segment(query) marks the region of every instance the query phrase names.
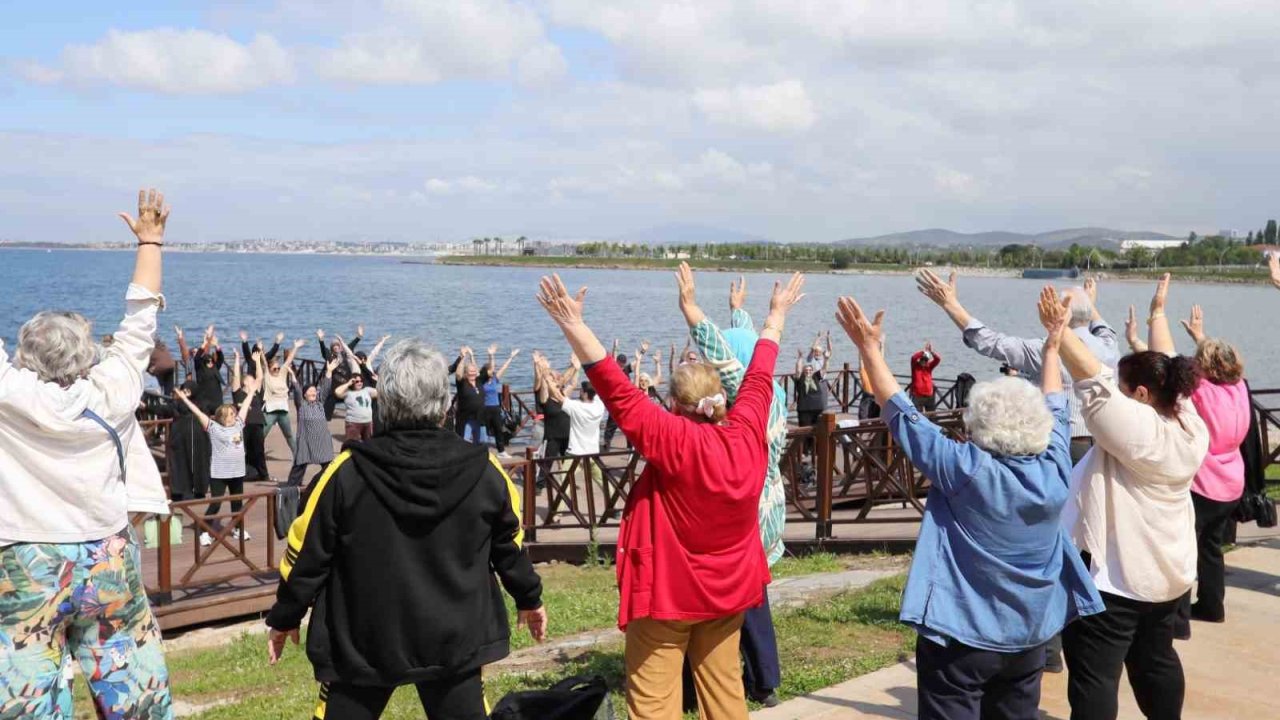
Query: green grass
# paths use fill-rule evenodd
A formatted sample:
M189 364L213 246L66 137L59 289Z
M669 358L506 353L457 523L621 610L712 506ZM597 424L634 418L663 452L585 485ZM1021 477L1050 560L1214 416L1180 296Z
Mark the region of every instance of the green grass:
M787 697L806 693L894 663L911 648L912 632L896 622L904 576L897 576L857 591L839 594L804 607L780 612L775 617L785 681L778 694ZM259 720L307 717L316 699L316 686L303 647L289 647L282 662L274 668L265 665L265 635L253 632L215 649L175 652L167 657L175 699L207 709L195 716L205 720ZM613 567L602 565L587 567L553 565L540 567L553 637L563 637L589 630L612 627L616 623L617 595ZM624 707L620 690L623 675L622 642L604 643L577 656L556 658L534 672L488 674L485 688L491 703L513 691L547 687L561 678L577 674L600 674L614 690L612 700L620 711ZM820 553L798 558L783 558L772 570L775 578L842 571L850 567L901 566L905 559L887 555L847 556ZM412 687L398 690L383 717L390 718L420 718L422 711ZM83 681L76 681L78 718L92 718ZM513 650L532 645L524 630L512 632Z
M905 576L900 575L804 607L780 612L775 618L784 680L778 696L785 698L805 694L899 662L911 653L915 634L896 620ZM305 717L314 706L316 690L304 653L291 647L281 664L271 669L265 665L264 640L251 634L221 649L173 654L169 660L176 698L204 705L220 699L231 702L197 714L201 720L262 720ZM621 690L624 673L622 642L600 645L576 657L557 660L552 666L536 672L491 674L486 678L486 690L491 703L513 691L544 688L565 677L580 674L603 675L612 690L611 701L620 712L626 709ZM411 686L397 690L383 718L421 718L421 708Z

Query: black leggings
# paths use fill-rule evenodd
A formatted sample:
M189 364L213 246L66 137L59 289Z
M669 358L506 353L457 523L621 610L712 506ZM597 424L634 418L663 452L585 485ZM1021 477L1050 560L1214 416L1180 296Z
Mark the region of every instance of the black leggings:
M246 460L247 466L256 472L256 480L268 480L270 476L266 462L265 438L264 425L260 424L245 424L243 433L246 452Z
M236 478L210 478L211 497L214 501L206 508L205 516L217 515L220 511L222 504L216 499L226 494L237 495L243 494L244 486L244 476ZM232 512L239 512L242 508L243 504L241 500L231 500L230 505ZM221 527L221 521L215 520L211 523L215 527Z
M504 414L500 406L486 406L483 411L481 417L488 435L494 442L499 453L504 452L506 444L505 441Z
M426 714L431 720L485 720L488 716L480 672L477 670L467 674L439 680L417 683L416 688ZM314 717L323 717L327 720L374 720L381 715L396 688L347 685L343 684L321 685L319 704Z

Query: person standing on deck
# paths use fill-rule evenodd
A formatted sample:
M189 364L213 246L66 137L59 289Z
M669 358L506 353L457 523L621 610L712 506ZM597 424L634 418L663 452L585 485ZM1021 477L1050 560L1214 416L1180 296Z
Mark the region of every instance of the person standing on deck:
M923 350L916 352L911 359L911 374L910 393L914 406L919 410L926 412L932 412L936 410L937 402L933 376L934 371L941 361L941 356L934 352L931 342L926 342Z

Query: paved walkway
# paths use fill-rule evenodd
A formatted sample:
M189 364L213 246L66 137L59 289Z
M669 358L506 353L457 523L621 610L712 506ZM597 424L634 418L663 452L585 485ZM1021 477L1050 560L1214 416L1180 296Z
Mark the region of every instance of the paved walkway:
M1280 666L1280 539L1274 538L1232 551L1227 557L1227 624L1194 623L1192 640L1177 644L1188 681L1183 717L1193 720L1229 720L1277 716L1274 706L1275 669ZM751 715L756 720L849 720L867 718L917 718L914 663L908 661ZM1069 718L1065 674L1045 675L1041 707L1042 718L1053 720ZM1126 682L1120 692L1120 719L1142 718Z

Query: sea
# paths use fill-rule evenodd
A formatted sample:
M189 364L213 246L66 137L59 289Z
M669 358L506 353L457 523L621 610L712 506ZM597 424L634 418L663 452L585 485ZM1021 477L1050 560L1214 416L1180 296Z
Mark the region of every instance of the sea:
M319 358L316 329L351 339L360 323L366 330L365 350L383 335L423 338L451 359L462 344L482 353L490 343L498 344L500 362L513 348L522 350L505 379L518 389L530 385L532 350L540 350L565 367L570 353L560 333L535 300L539 277L550 270L536 268L453 266L389 256L284 255L173 252L164 257L164 289L167 306L160 319L161 336L172 345L176 325L197 341L206 325L213 324L229 356L241 329L270 343L277 331L309 341L299 357ZM981 379L996 376L999 364L964 347L960 332L940 309L919 293L911 276L812 274L806 279L806 296L789 316L778 372L794 367L797 352L811 345L820 333L831 332L834 351L832 367L857 366L857 352L834 320L836 298L852 293L866 310L886 309L887 357L897 373L907 373L909 356L930 340L943 360L935 375L947 379L966 371ZM112 332L122 316L124 294L132 272L133 254L119 251L0 250L0 335L11 353L21 324L40 310L73 310L91 318L99 335ZM630 356L643 339L666 351L683 348L688 333L678 308L675 278L670 271L563 269L560 274L571 289L587 285L586 320L607 347L617 338L620 351ZM1191 353L1193 345L1176 320L1187 316L1194 303L1203 306L1207 332L1237 345L1247 361L1247 375L1254 387L1280 388L1280 293L1270 286L1174 283L1167 304L1179 350ZM973 316L1001 331L1029 337L1042 336L1034 305L1043 281L988 277L960 277L959 296ZM1123 321L1131 303L1144 319L1154 284L1103 280L1098 304L1103 315L1123 337ZM720 272L697 273L697 300L711 318L728 326L728 289L736 275ZM783 274L746 274L749 295L746 308L762 324L772 286Z

